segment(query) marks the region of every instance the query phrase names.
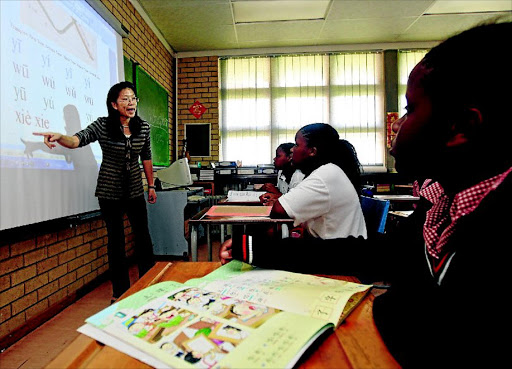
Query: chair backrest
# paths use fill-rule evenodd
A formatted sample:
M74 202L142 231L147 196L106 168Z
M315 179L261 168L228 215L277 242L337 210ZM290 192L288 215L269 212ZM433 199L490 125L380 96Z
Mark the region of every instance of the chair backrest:
M362 211L365 219L368 235L371 236L378 234L383 234L385 230L385 227L390 204L389 200L383 200L364 196L360 196Z

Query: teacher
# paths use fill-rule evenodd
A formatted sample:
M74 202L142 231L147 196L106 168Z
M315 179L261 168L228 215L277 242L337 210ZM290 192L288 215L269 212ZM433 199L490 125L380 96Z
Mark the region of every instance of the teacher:
M138 264L139 278L153 266L153 249L148 227L148 219L139 160L140 156L148 185L148 202L154 204L156 200L150 142L150 125L136 114L138 99L133 83L127 82L120 82L111 87L108 93L106 102L108 111L108 117L100 117L84 129L71 136L53 132L37 132L33 134L44 136L44 142L51 150L57 143L67 148L74 149L98 141L102 149L103 157L99 172L95 194L98 198L101 211L107 228L108 238L108 255L113 291L112 304L130 287L129 271L125 248L125 240L123 219L126 212L135 237L135 257Z

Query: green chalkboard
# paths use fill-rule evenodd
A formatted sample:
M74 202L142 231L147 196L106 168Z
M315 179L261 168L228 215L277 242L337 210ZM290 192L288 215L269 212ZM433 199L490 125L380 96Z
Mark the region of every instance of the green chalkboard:
M169 166L169 143L168 108L168 94L166 90L154 80L138 65L135 68L136 74L135 86L137 90L137 94L140 99L138 106L138 112L140 117L148 122L151 126L151 141L153 161L153 165L164 166Z
M124 56L124 71L125 81L132 82L133 84L133 62L129 59Z

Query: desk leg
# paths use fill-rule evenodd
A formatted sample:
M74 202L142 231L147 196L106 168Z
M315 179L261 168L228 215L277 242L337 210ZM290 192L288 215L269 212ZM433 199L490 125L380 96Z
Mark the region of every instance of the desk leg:
M224 238L225 234L224 232L225 232L224 224L220 224L220 238L221 246L224 242Z
M208 261L212 261L212 248L210 230L210 224L206 224L207 241L208 253Z
M191 247L192 261L195 262L197 261L197 248L198 226L196 225L192 225L191 228Z

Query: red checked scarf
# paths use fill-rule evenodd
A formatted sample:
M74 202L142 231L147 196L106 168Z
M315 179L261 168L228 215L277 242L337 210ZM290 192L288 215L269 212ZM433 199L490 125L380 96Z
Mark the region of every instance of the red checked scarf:
M457 227L457 223L460 218L469 214L475 210L481 202L489 193L500 185L512 170L512 167L503 173L483 181L475 185L456 194L451 204L449 199L440 184L429 179L424 182L418 194L433 204L431 209L427 212L423 230L423 234L434 277L438 279L446 266L446 262L452 255L454 250L449 250L445 247Z

